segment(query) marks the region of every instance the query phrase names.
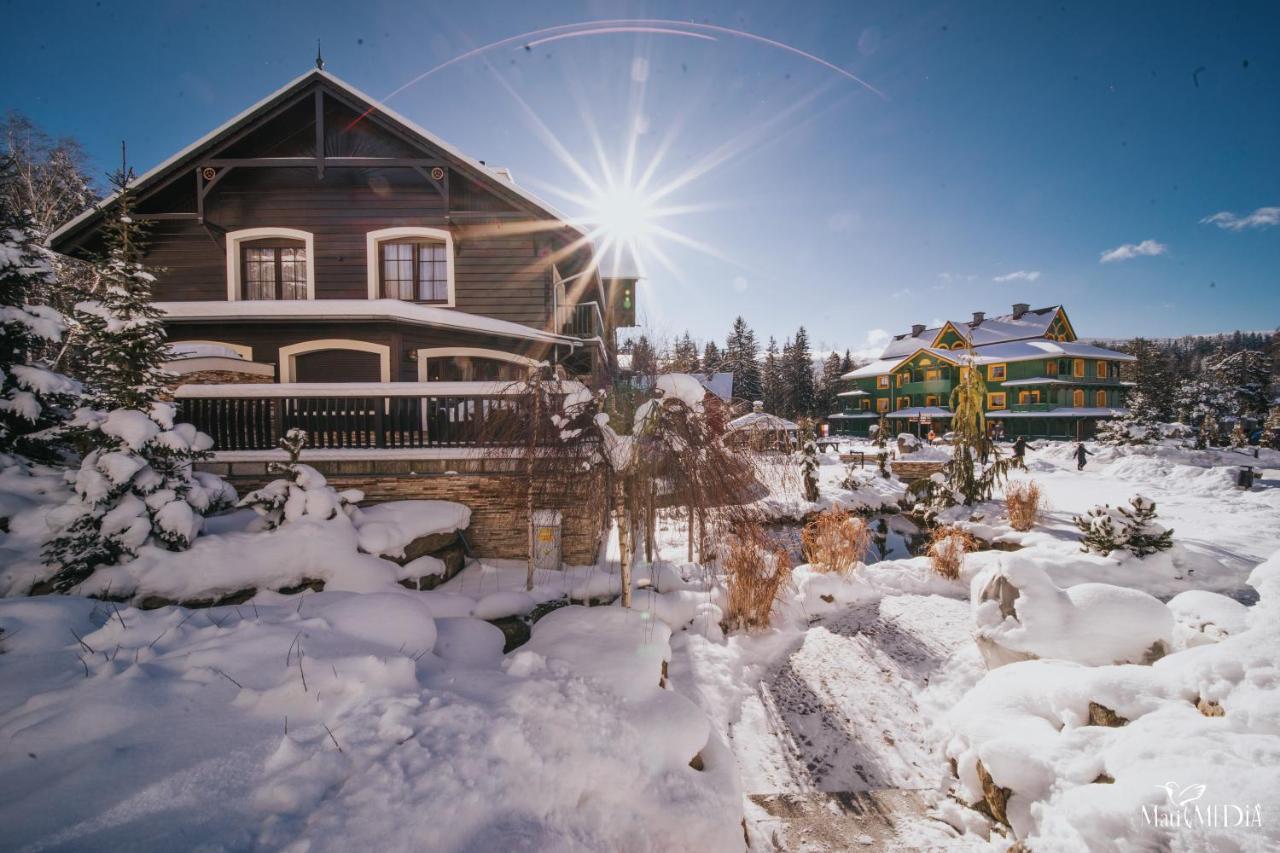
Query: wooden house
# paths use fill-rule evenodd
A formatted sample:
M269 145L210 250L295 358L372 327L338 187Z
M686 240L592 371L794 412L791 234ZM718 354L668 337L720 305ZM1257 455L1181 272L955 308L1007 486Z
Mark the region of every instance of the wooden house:
M893 338L877 360L842 376L841 409L827 416L833 433L862 436L883 418L892 432L930 430L943 434L951 427L950 395L963 370L980 369L987 387L986 418L1008 437L1081 439L1094 435L1099 420L1123 414L1127 383L1121 367L1135 359L1126 354L1080 342L1062 305L1036 309L1020 302L1008 314L989 318L977 311L969 321L949 321L931 329L921 324Z

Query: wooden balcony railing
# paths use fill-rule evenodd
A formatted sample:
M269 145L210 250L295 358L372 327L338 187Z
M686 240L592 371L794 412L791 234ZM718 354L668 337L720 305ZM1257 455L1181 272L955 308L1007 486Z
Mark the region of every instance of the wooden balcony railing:
M388 449L488 447L497 445L496 435L514 444L530 419L520 385L488 382L433 382L419 383L268 384L256 385L182 385L175 394L180 418L213 437L216 451L270 450L274 448L289 429L300 428L308 432L308 447L326 449Z
M599 304L593 301L557 307L557 326L561 334L587 339L603 336L604 324Z

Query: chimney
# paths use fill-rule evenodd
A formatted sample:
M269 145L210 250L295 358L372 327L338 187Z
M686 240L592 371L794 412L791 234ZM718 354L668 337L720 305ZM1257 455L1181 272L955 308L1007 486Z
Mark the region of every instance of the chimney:
M1019 319L1029 311L1029 304L1025 303L1016 303L1012 305L1013 312L1012 316L1014 320Z
M924 324L914 324L912 327L912 337L918 337L922 334L926 327Z
M979 326L984 320L986 312L976 311L973 314L973 318L970 325L974 327Z
M757 400L753 401L752 408L754 413L762 413L764 409L763 401Z

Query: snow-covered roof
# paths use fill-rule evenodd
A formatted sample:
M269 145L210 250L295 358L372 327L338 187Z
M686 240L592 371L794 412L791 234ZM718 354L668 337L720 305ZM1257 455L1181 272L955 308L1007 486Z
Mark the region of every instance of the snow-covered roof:
M1090 358L1129 362L1137 361L1134 356L1078 342L1063 342L1044 339L1036 339L986 345L974 349L976 363L985 364L1022 361L1058 357ZM934 353L954 359L956 355L953 351L929 350Z
M213 343L180 341L167 344L166 348L171 359L176 360L198 358L222 358L244 360L242 354L236 350L221 344Z
M173 393L176 398L345 397L408 396L500 396L524 393L526 389L523 382L481 381L438 381L434 382L358 382L336 383L189 384L178 386ZM564 381L560 386L567 392L571 393L583 390L585 386L575 381Z
M764 412L751 412L730 421L726 426L726 431L734 431L746 429L765 431L798 431L798 425L793 422L772 414Z
M930 328L926 328L917 335L906 333L894 336L890 342L881 353L881 360L888 360L895 361L913 353L919 349L928 347L932 342L942 327L936 326Z
M863 412L859 413L835 413L828 415L828 420L847 419L877 419L879 415L868 412Z
M997 411L987 413L986 418L1020 418L1033 417L1038 418L1061 417L1099 417L1122 416L1126 414L1128 409L1099 407L1060 407L1046 411Z
M893 368L901 359L897 358L883 358L841 375L842 380L865 378L890 373Z
M868 392L860 389L856 389L848 391L840 392L835 396L840 397L848 397L869 396Z
M574 346L581 345L584 341L535 329L524 325L456 310L389 299L318 299L314 300L270 300L157 302L156 306L171 320L230 319L313 320L319 318L330 320L386 320L442 328L457 329L498 336Z
M975 346L1041 337L1048 331L1061 306L1056 305L1027 311L1016 317L1012 313L983 319L976 324L972 321L948 321L951 326ZM881 354L881 360L900 359L909 355L922 348L929 348L938 334L947 324L925 327L918 334L906 333L894 336Z
M585 232L547 203L516 184L507 170L489 167L466 155L451 145L347 82L322 69L312 69L297 77L135 179L130 185L132 189L141 188L165 174L172 168L238 126L249 121L283 95L315 79L321 79L368 104L370 108L402 126L444 152L477 175L489 178L543 212L563 222L565 226L584 236ZM108 208L120 193L112 193L53 232L46 241L50 244Z
M732 397L733 372L717 372L710 375L699 373L692 374L705 389L726 402L730 401Z

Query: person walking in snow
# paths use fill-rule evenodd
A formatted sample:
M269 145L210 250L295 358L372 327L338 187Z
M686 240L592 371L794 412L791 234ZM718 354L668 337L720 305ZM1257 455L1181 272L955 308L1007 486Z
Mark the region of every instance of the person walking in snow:
M1085 448L1083 443L1078 443L1074 454L1077 460L1077 470L1080 471L1085 467L1087 457L1091 455Z
M1026 468L1024 459L1026 450L1026 442L1024 437L1020 435L1014 442L1013 451L1013 460L1015 467Z

